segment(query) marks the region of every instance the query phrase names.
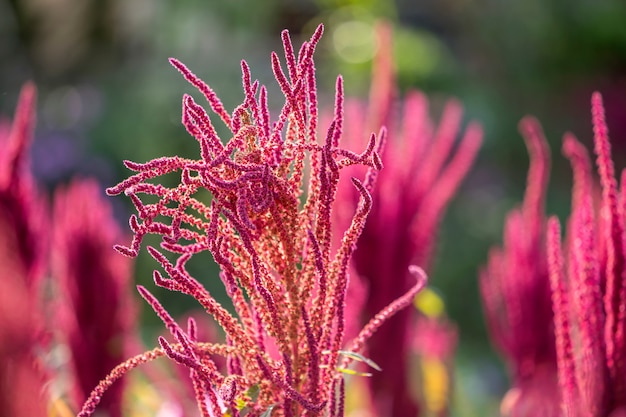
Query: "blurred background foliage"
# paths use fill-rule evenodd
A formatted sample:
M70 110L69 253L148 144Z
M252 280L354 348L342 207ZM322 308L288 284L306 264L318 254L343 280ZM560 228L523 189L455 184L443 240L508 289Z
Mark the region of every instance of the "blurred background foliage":
M32 152L35 175L50 189L76 175L97 177L104 186L111 186L127 176L121 160L143 161L164 155L194 156L198 149L179 123L181 94L194 90L166 62L170 55L179 58L213 87L230 110L242 99L239 62L244 57L250 64L254 77L269 85L274 108L282 103L269 64L269 52L280 49L279 31L288 27L298 44L322 21L327 28L316 58L322 102L331 102L335 74L344 74L348 96L367 98L372 60L377 46L371 29L376 20L384 18L394 23L394 48L400 92L416 87L430 96L435 119L446 98L457 96L465 105L466 117L480 120L487 135L480 157L446 215L431 283L444 297L449 313L462 329L458 363L457 415L463 416L503 394L505 377L487 342L477 288L477 269L484 263L489 246L500 243L504 214L522 200L528 157L516 126L521 117L530 113L540 118L552 147L553 165L548 212L565 216L569 207L571 171L560 154L561 135L569 129L590 146L592 135L589 113L590 92L598 89L604 96L618 169L625 166L626 154L626 3L622 0L396 0L230 0L190 0L183 2L159 0L0 0L0 113L11 116L21 84L32 78L39 87L39 109L37 133ZM209 258L195 259L190 269L209 286L218 279ZM137 262L136 282L149 283L155 263L143 252ZM165 305L178 314L190 308L189 299L169 295ZM150 345L154 344L153 334L162 330L152 312L143 315ZM130 214L129 202L119 197L113 200L121 222Z

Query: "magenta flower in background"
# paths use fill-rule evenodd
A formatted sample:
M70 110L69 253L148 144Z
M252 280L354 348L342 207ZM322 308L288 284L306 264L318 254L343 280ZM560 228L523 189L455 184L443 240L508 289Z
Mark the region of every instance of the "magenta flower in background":
M495 248L490 251L487 265L480 272L480 286L487 325L492 342L504 357L512 380L512 387L502 403L503 414L515 416L559 416L556 374L556 363L548 271L545 244L545 201L549 177L550 155L548 146L540 126L534 118L526 117L519 125L530 155L530 164L523 204L509 213L505 223L502 248Z
M592 117L597 168L600 178L601 194L600 203L596 205L590 158L585 148L570 133L564 137L563 152L570 160L574 176L571 216L568 221L565 243L561 243L559 220L551 216L548 225L548 255L558 363L558 377L561 394L562 415L566 417L626 417L626 244L625 240L626 186L626 171L622 171L621 184L617 181L611 155L611 149L601 96L595 92L592 98Z
M44 416L48 397L44 384L46 376L37 355L37 347L41 347L44 327L42 318L40 286L46 260L47 231L44 205L35 187L31 174L28 154L35 124L36 91L34 85L26 84L22 89L11 128L0 119L0 409L4 415L16 417Z
M456 148L455 141L461 129L462 107L455 99L447 103L438 126L434 126L428 114L428 101L422 93L413 91L408 93L403 103L403 112L400 119L392 110L395 92L391 31L389 25L379 25L379 52L375 62L369 106L366 110L358 102L348 102L346 108L346 140L353 147L362 146L371 130L377 131L385 126L380 135L386 139L382 157L384 168L378 175L377 184L372 190L373 205L353 258L350 291L364 293L364 300L360 317L370 317L409 289L414 280L408 272L408 266L414 264L427 269L430 265L440 223L447 205L470 168L478 151L482 138L482 129L475 121L469 124ZM411 377L409 362L412 340L415 336L413 313L409 310L404 310L391 319L372 339L368 345L368 356L382 367L383 372L375 373L368 381L376 416L416 416L419 412L418 403L409 386ZM335 224L340 228L345 227L347 217L357 202L358 195L344 181L340 186L340 203L335 213ZM349 172L354 176L361 176L363 171L356 167ZM360 318L358 312L351 312L350 317Z
M96 184L89 182L75 183L66 191L59 191L56 196L54 222L49 222L48 206L38 194L30 169L29 150L35 122L35 87L28 83L22 90L12 128L0 120L0 405L0 410L12 416L44 416L47 408L55 409L47 385L56 380L39 356L52 348L51 340L52 330L64 333L74 362L75 378L70 384L76 402L83 402L90 389L129 352L121 348L128 336L118 332L122 327L127 333L134 318L128 297L128 284L131 277L129 260L110 251L111 246L120 239L119 229L111 217L109 204L97 195ZM52 269L54 284L62 295L57 303L43 298L44 274L50 266L50 239L54 242ZM110 416L120 416L121 384L110 397L117 403L108 409ZM55 317L54 321L43 320L48 313ZM56 392L57 385L51 384Z
M163 321L175 340L158 339L161 347L134 357L118 366L93 390L78 416L91 416L106 390L128 370L163 355L188 368L202 416L278 415L282 416L345 415L345 369L355 358L370 362L358 355L374 332L393 314L407 306L425 283L425 275L419 267L412 267L413 283L399 298L384 306L347 346L344 342L348 267L372 204L371 194L381 162L377 137L373 133L362 154L338 147L343 131L343 80L337 78L334 117L319 142L317 94L313 53L323 31L321 24L296 55L286 30L282 34L287 72L283 71L277 54L272 54L272 69L286 100L277 118L272 120L268 107L266 87L253 80L247 63L242 61L244 101L229 114L211 88L176 59L169 61L205 96L213 112L232 132L225 144L219 138L209 115L190 95L183 95L183 124L200 145L200 160L166 156L144 163L124 162L135 174L106 191L112 195L123 193L131 198L139 214L130 218L130 226L135 235L129 247L117 246L118 251L135 257L147 233L161 236L160 250L149 246L148 251L166 273L153 272L156 285L192 296L226 333L226 344L199 340L196 323L192 319L183 329L144 286L137 289ZM341 171L351 165L366 165L365 179L351 178L360 198L336 250L332 250L331 218ZM234 315L221 306L201 283L190 275L184 266L194 254L208 250L222 269L221 279L234 306ZM180 183L171 188L154 182L157 177L180 172ZM210 355L226 357L227 373L220 372Z
M419 316L414 328L413 350L419 355L421 372L422 404L420 404L426 415L441 417L449 415L453 386L454 370L454 356L458 343L458 330L455 324L444 317L431 317Z
M131 291L132 273L132 263L130 259L110 250L123 236L113 217L110 203L106 200L97 183L92 180L74 180L70 185L57 189L54 195L52 265L52 273L59 297L54 307L57 320L57 332L62 342L69 346L72 378L71 397L75 406L81 405L93 388L112 369L130 355L132 347L136 342L136 321L137 313ZM124 384L120 383L112 387L102 402L102 407L110 417L120 417Z

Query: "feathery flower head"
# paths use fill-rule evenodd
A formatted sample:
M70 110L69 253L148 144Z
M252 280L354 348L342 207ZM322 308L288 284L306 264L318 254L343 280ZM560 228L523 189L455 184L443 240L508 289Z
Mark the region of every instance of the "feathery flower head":
M559 220L555 217L549 218L547 242L558 364L558 372L563 412L566 417L599 416L613 417L626 414L626 287L625 200L626 170L622 172L619 186L615 173L602 100L599 92L592 95L592 115L596 160L602 193L598 211L594 209L593 181L590 157L584 147L572 134L565 134L562 151L572 165L574 180L572 196L572 212L568 221L565 243L561 243Z
M73 380L71 393L75 404L82 404L95 385L107 375L110 370L128 356L136 314L129 291L132 275L130 259L109 250L121 237L121 232L113 217L110 203L101 196L98 184L92 180L75 180L67 188L60 188L55 192L53 220L54 228L54 242L52 256L52 272L59 295L55 311L57 315L59 334L71 352L71 365ZM103 407L111 417L121 416L122 384L116 384L103 400Z
M266 412L283 416L325 414L331 416L343 416L345 391L342 369L349 365L375 330L390 316L409 303L426 281L423 272L415 266L412 271L419 281L407 293L378 313L349 347L350 355L344 353L345 311L348 265L372 204L370 193L381 165L376 135L372 134L365 150L360 154L338 147L343 128L343 81L337 78L334 117L321 144L317 140L318 121L317 98L313 53L322 33L321 24L308 42L304 43L296 56L287 31L282 34L287 72L283 71L278 55L271 54L273 72L286 100L276 120L271 122L266 87L253 80L247 63L242 61L244 101L229 114L212 89L178 61L169 60L206 98L212 110L232 132L224 145L218 136L208 113L188 95L183 96L183 124L200 145L201 160L164 156L143 164L126 161L124 165L137 173L106 191L112 195L125 193L134 203L139 215L130 217L130 226L135 235L130 247L117 246L118 251L135 257L146 234L162 235L160 249L148 247L149 253L160 263L166 274L154 271L155 284L193 296L225 331L228 344L211 344L197 340L194 320L183 330L145 287L138 287L141 294L159 315L175 338L175 344L160 337L160 347L121 364L95 388L79 416L90 416L105 389L127 371L144 362L164 355L189 368L202 416L245 413L254 417ZM337 250L331 251L331 215L341 169L358 163L368 167L364 180L351 179L361 199ZM209 250L222 270L220 277L235 308L236 317L223 308L200 283L187 272L185 264L196 253ZM180 171L180 184L172 188L151 182L154 178ZM228 375L222 375L210 358L211 353L227 357ZM265 347L270 338L278 349L280 358L270 357ZM212 197L209 203L202 202L199 192L208 191ZM304 166L311 168L308 184L304 181ZM148 204L139 197L143 195L153 196ZM306 201L300 205L302 193L306 192ZM177 258L172 262L163 252Z
M448 204L471 167L482 141L482 129L478 123L470 122L456 147L455 142L461 130L462 106L454 99L447 103L438 126L434 126L429 116L427 98L421 92L411 91L403 101L403 112L400 117L392 112L396 90L393 63L391 25L380 24L377 29L380 47L374 63L369 103L367 108L355 101L348 102L346 108L346 143L356 147L361 146L369 131L383 128L385 147L382 158L385 167L378 176L377 185L372 191L373 205L353 258L352 269L351 291L365 293L364 316L369 317L409 289L414 279L408 274L408 266L414 264L426 269L430 265L439 225ZM412 314L408 308L397 315L373 337L368 346L368 356L386 371L376 374L368 380L377 415L418 415L418 405L410 391L408 358L415 332ZM345 227L358 198L345 181L340 186L340 203L335 213L337 228ZM350 175L363 176L363 169L358 166L350 167Z
M480 289L489 332L493 342L506 359L513 381L513 389L506 398L507 408L511 408L512 415L533 415L540 409L551 415L557 415L558 407L549 410L550 404L555 404L556 380L556 364L552 315L545 244L545 202L549 177L550 155L549 148L538 121L528 116L519 125L530 155L530 164L527 180L527 187L521 207L514 209L507 217L504 228L503 247L491 249L487 265L480 272Z

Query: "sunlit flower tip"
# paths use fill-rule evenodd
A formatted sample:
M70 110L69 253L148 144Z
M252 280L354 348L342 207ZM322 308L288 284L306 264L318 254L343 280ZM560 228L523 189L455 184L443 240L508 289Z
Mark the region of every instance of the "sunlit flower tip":
M34 84L29 82L22 87L11 127L5 132L6 136L0 136L0 211L8 225L0 224L1 229L9 228L15 231L10 233L6 230L8 236L15 236L16 241L6 246L8 248L15 248L11 261L5 260L6 267L13 270L12 275L17 275L24 279L28 287L35 293L45 269L46 253L49 239L46 230L47 219L46 207L36 188L31 172L29 154L36 121L36 89Z
M412 303L415 297L427 284L428 278L424 270L416 265L410 265L408 269L410 274L416 281L412 288L402 296L398 298L374 316L362 330L352 344L350 351L358 353L364 348L365 344L378 329L381 326L394 315Z
M606 345L606 364L608 368L610 380L608 392L611 398L611 408L615 409L626 406L626 382L623 377L626 370L626 342L625 338L626 320L626 286L623 279L626 274L626 245L624 241L625 223L623 214L624 210L624 183L622 183L622 190L618 190L617 181L613 164L606 120L601 95L597 92L592 95L592 117L597 168L600 175L600 181L602 188L602 198L599 215L598 238L601 244L600 248L604 253L599 254L604 262L600 266L604 288L604 310L606 314L604 325L604 341Z
M572 352L578 359L573 369L563 368L560 373L566 380L572 376L565 376L573 371L579 391L567 395L576 397L580 396L580 401L585 409L590 411L592 415L605 415L608 398L606 387L608 383L608 372L605 355L604 330L604 319L601 271L599 262L598 237L595 232L596 225L593 207L593 180L591 176L591 162L585 147L570 134L566 134L563 143L563 154L570 159L574 178L572 194L572 213L568 222L568 232L566 250L568 287L566 295L569 299L569 306L555 304L554 295L561 289L553 283L553 307L555 314L555 327L559 324L556 315L560 314L578 318L567 329L570 338L575 337L580 340L576 344L582 353ZM557 246L553 240L560 236L554 231L555 236L549 245ZM553 279L557 279L556 272L551 272ZM564 360L559 361L566 366L571 366ZM572 400L566 395L564 401ZM558 247L551 250L559 251ZM557 228L558 224L551 226Z
M21 181L31 182L31 176L28 164L28 155L32 138L34 131L36 116L35 110L36 100L36 89L34 83L30 82L24 85L21 90L13 122L7 138L2 138L3 148L0 154L3 161L2 167L0 170L0 188L8 188L12 181L23 182Z

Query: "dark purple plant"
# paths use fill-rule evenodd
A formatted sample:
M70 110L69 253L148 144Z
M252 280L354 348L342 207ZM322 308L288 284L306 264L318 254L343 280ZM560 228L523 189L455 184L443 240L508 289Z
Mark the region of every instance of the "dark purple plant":
M375 61L373 80L368 109L353 101L346 108L346 139L353 148L364 144L370 130L380 131L385 143L382 159L385 167L378 176L377 185L372 191L372 208L354 254L351 266L353 273L350 291L364 292L365 300L360 319L371 316L408 290L414 280L407 271L412 263L428 270L437 238L438 228L447 206L472 164L480 146L482 135L481 127L475 122L470 123L455 150L455 142L461 128L462 106L455 100L447 102L438 126L434 126L428 114L428 101L422 93L413 91L408 93L403 103L403 112L400 118L393 112L395 89L391 32L391 26L379 25L379 53ZM374 374L368 381L376 415L381 416L416 416L419 412L418 403L410 388L411 375L409 362L412 340L416 336L414 314L409 308L398 313L368 342L368 356L382 367L384 372ZM335 218L338 228L344 227L359 196L344 183L340 185L339 203ZM363 174L359 167L353 167L349 175L359 176Z
M130 355L135 339L136 312L130 290L132 275L132 263L130 259L109 250L123 236L113 217L109 201L105 200L97 183L92 180L74 180L69 186L57 189L54 195L52 269L59 298L55 305L57 331L62 341L67 344L71 355L70 360L73 380L71 392L72 401L78 406L83 403L93 388L101 379L105 378L110 370ZM102 407L110 417L120 417L124 384L120 383L113 387L102 402Z
M47 234L44 204L38 194L31 176L28 154L35 124L36 91L34 85L26 84L22 89L11 129L0 119L0 409L4 415L16 417L44 416L48 397L45 387L45 373L37 355L37 347L41 345L44 327L40 307L41 300L40 287L46 259Z

